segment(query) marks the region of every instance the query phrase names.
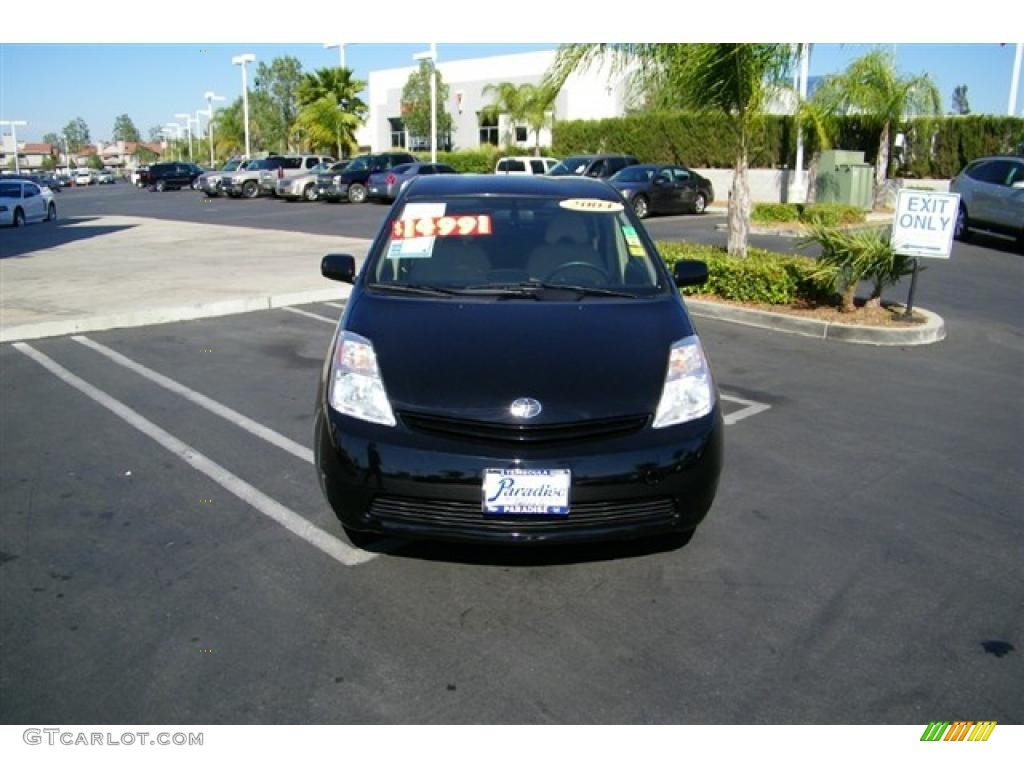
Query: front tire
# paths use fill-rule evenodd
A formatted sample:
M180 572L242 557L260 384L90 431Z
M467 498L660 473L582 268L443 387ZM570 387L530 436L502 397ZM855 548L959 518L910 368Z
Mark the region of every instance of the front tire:
M365 203L367 196L367 192L366 187L360 184L352 184L348 190L348 199L350 203Z
M643 195L638 195L633 199L632 204L634 212L639 219L645 219L649 214L649 204L647 198Z
M703 214L706 209L706 199L703 193L698 193L693 204L693 213L699 215Z
M22 209L16 208L14 212L13 221L13 226L16 228L25 226L25 218Z
M313 202L317 200L318 196L317 190L315 184L310 184L305 188L304 193L304 198L306 201Z
M158 192L162 192L166 191L167 187L166 182L162 179L155 182L155 190Z
M243 184L242 193L245 198L250 199L256 198L259 193L258 183L254 181L248 181Z
M47 210L46 221L50 222L54 221L57 217L56 207L54 203L51 202L48 206Z

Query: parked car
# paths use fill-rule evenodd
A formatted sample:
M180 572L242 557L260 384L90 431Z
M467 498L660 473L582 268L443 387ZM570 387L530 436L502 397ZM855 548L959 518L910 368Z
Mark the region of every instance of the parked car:
M183 162L167 162L150 165L147 170L140 172L139 177L142 185L159 192L171 189L180 189L184 187L190 187L195 179L201 175L201 169L194 164Z
M960 205L954 233L956 239L964 241L969 240L972 229L981 229L1015 237L1024 249L1024 157L1014 156L993 156L978 159L968 164L950 183L950 191L960 193Z
M47 188L52 192L59 193L64 185L61 180L56 174L47 172L30 175L30 179L41 186Z
M142 181L142 174L148 170L150 166L148 165L142 165L130 172L129 178L130 182L134 185L141 188L141 187L145 186Z
M607 179L625 167L638 164L638 160L633 155L621 155L605 154L603 155L588 155L572 156L561 161L546 174L550 176L580 176Z
M317 179L317 190L319 199L335 202L344 198L353 203L362 203L367 199L370 174L393 169L398 165L416 163L416 157L406 152L387 152L385 153L357 156L341 173L331 175L322 173Z
M87 186L93 184L94 178L92 171L85 169L81 169L75 172L74 183L77 186Z
M288 155L282 157L282 161L276 169L266 170L260 174L260 190L261 194L276 195L277 186L280 181L310 174L318 166L323 167L335 162L334 157L319 155Z
M317 200L317 180L320 174L341 172L350 162L345 160L336 162L332 161L318 164L298 175L278 179L274 194L287 201L304 200L311 202Z
M701 214L714 199L713 186L708 179L685 167L673 165L629 165L607 180L632 206L638 218L642 219L653 213L680 213L687 212Z
M40 221L51 221L57 218L57 212L53 194L48 188L42 187L34 182L18 178L0 177L0 225L19 227L29 222Z
M112 171L105 169L98 172L96 176L96 184L115 184L115 177Z
M515 157L502 157L497 161L494 172L498 174L519 175L545 175L560 162L554 158L529 156L517 156Z
M371 174L367 184L367 195L369 199L389 201L393 200L406 183L418 176L424 175L453 174L458 172L449 166L442 164L417 162L398 165L390 170Z
M587 179L448 174L419 178L396 198L357 278L353 256L329 253L320 266L325 277L354 284L322 370L315 416L314 454L322 490L355 545L365 545L376 535L518 544L657 536L675 544L685 543L712 505L722 465L723 421L714 378L677 286L704 283L708 273L704 262L679 261L671 274L633 212L608 185Z
M198 177L194 185L198 190L203 192L209 196L216 196L220 194L223 177L240 170L244 170L253 161L240 158L233 158L228 161L219 169L205 172Z

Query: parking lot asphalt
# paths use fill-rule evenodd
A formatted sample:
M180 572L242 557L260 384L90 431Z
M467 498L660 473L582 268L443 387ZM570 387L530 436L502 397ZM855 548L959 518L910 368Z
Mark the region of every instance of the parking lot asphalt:
M871 348L822 342L704 319L696 321L721 391L727 418L725 468L716 503L692 542L678 550L651 543L534 551L389 542L367 554L352 548L320 493L308 456L316 382L341 304L334 302L0 345L0 691L0 723L923 723L960 717L1021 723L1024 609L1018 580L1024 540L1021 523L1024 339L1018 324L1022 258L997 244L956 245L952 262L929 264L918 300L946 317L950 336L929 348ZM126 187L69 190L58 197L62 215L139 215L177 220L162 210L202 199L192 191L156 195ZM229 200L223 206L291 210L288 228L310 215L347 236L362 236L356 216L383 215L384 207ZM692 216L648 221L695 239Z

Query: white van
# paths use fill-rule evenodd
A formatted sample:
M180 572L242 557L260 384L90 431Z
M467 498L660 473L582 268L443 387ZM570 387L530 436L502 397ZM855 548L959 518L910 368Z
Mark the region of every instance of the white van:
M557 159L545 157L525 156L517 156L515 157L503 157L498 160L495 169L495 174L516 175L544 175L559 162Z

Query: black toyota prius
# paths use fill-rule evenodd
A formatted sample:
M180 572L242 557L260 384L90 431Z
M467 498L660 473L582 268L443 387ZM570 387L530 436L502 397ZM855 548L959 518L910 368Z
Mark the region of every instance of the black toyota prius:
M684 544L712 505L722 464L723 430L717 391L706 356L676 286L704 283L708 273L703 262L679 262L671 275L642 226L615 190L599 180L467 175L418 177L397 198L357 277L353 256L332 253L322 260L323 276L354 285L323 367L315 423L315 453L322 490L352 540L358 545L374 535L502 543L548 543L661 536Z

